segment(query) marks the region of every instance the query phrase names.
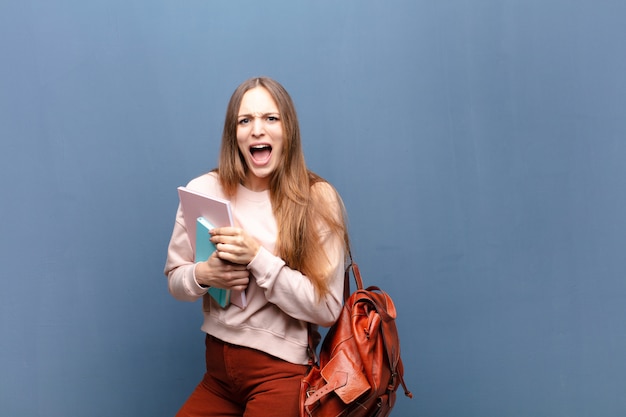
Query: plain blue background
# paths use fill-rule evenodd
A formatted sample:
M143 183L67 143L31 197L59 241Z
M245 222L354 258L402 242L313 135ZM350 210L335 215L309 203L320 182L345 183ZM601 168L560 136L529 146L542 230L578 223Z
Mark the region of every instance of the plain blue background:
M270 75L285 84L298 107L308 165L337 186L348 208L354 252L367 284L382 285L397 302L406 380L416 397L411 401L400 395L393 416L454 417L626 416L626 24L626 2L608 0L282 1L138 0L0 0L0 276L0 416L172 416L202 376L203 358L200 305L177 302L169 296L162 270L177 203L176 187L215 166L226 103L235 86L252 75Z

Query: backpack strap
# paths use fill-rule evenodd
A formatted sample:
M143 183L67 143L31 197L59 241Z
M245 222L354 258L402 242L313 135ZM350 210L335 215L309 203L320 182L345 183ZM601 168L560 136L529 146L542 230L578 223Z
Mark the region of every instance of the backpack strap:
M354 261L352 257L351 251L349 248L348 255L349 263L345 271L344 278L344 302L347 301L351 294L350 287L350 270L352 270L352 274L354 278L356 285L356 291L364 289L363 283L358 265Z
M344 274L344 303L347 301L351 294L350 289L350 269L351 271L357 286L357 290L363 290L363 283L358 266L353 260L351 253L351 249L348 252L350 262L346 268ZM307 323L308 337L308 347L307 347L309 358L309 365L317 364L319 359L316 352L316 348L319 343L319 340L315 341L313 337L314 333L311 323Z

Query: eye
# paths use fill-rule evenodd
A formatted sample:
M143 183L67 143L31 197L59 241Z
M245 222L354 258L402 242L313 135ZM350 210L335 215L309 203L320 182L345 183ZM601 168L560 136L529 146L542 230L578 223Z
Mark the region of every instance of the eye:
M267 121L270 122L275 122L279 121L279 117L278 116L270 115L271 116L267 116Z
M243 119L239 119L238 122L239 125L244 125L248 124L250 120L247 118L241 118Z

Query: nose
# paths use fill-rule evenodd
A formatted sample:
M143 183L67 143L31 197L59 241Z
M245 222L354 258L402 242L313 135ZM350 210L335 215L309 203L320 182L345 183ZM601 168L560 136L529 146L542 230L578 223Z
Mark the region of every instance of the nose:
M261 136L263 133L263 120L259 117L255 117L252 122L252 135L256 137Z

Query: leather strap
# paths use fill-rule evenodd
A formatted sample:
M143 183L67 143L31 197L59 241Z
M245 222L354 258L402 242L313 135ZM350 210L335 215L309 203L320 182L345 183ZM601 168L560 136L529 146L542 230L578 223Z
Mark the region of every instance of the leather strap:
M348 373L337 371L339 372L334 372L330 380L323 387L312 392L307 397L304 404L305 406L309 406L315 403L324 397L337 389L342 387L346 385L348 380Z
M347 301L351 294L350 287L350 271L352 268L352 274L356 283L356 290L361 290L364 288L363 283L358 265L354 261L352 257L351 251L349 251L349 257L350 263L346 269L344 276L344 302Z

